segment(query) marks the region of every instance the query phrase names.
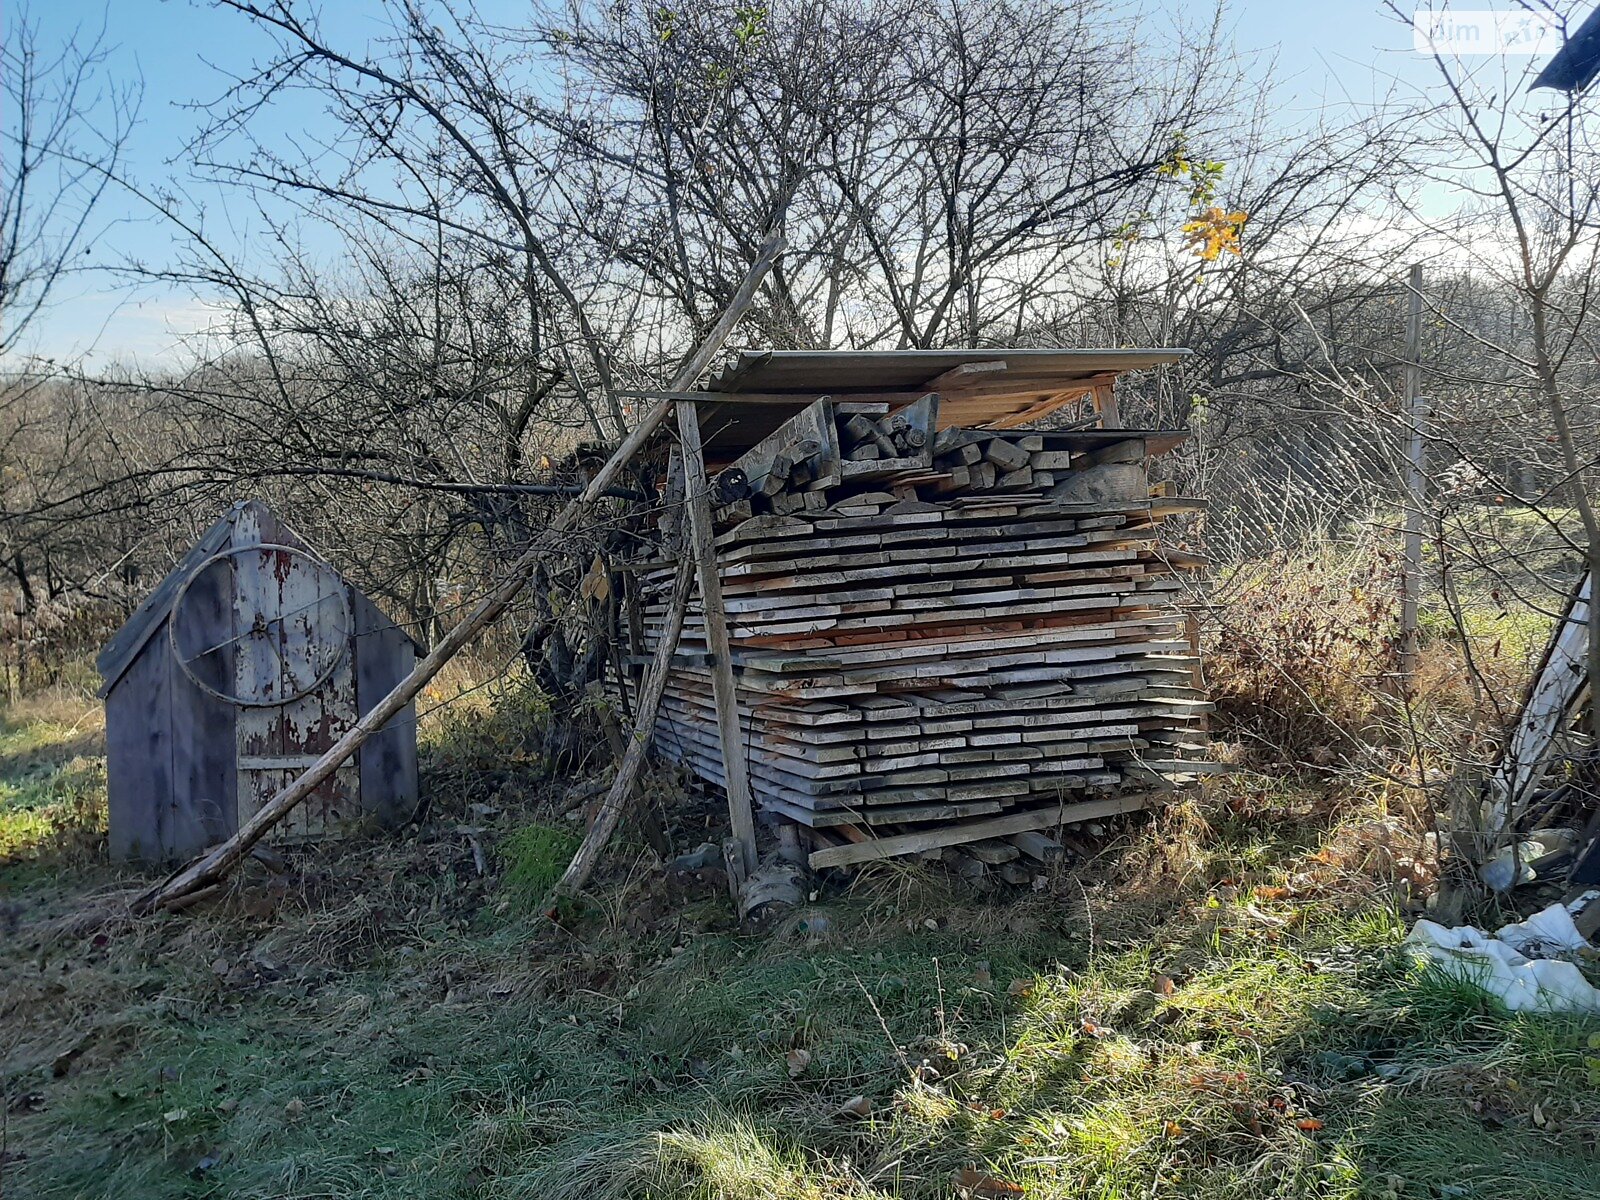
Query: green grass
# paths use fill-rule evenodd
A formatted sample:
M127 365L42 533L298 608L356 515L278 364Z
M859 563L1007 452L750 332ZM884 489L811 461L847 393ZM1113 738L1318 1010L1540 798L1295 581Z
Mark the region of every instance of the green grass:
M830 927L817 935L795 915L758 936L738 933L717 884L670 884L651 869L622 865L569 926L520 915L518 873L554 870L571 835L507 811L483 837L505 874L480 880L454 815L405 838L351 843L310 856L287 881L256 870L230 899L183 917L136 923L84 894L101 875L56 871L29 875L16 934L0 941L0 1047L10 1111L3 1183L27 1197L327 1197L781 1200L953 1196L958 1172L1010 1181L1037 1198L1440 1198L1575 1200L1600 1193L1600 1103L1589 1076L1594 1023L1499 1012L1478 993L1424 973L1397 948L1407 925L1362 857L1336 853L1361 813L1291 779L1249 774L1221 782L1198 807L1125 832L1095 864L1056 873L1042 892L982 898L938 872L889 865L818 899ZM28 753L59 761L62 742L42 732Z
M502 841L502 854L505 860L505 884L524 910L531 909L549 896L582 840L571 831L535 822L517 829Z
M93 837L104 829L104 773L98 713L78 693L54 689L0 714L0 867L35 858L42 847L58 845L63 838Z

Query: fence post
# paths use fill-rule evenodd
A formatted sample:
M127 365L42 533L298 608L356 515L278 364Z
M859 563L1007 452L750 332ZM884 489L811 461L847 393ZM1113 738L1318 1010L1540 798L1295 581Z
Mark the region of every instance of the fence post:
M1407 425L1407 489L1404 529L1398 666L1402 688L1408 695L1413 684L1418 663L1419 641L1418 612L1421 570L1423 504L1426 486L1424 473L1426 402L1421 395L1421 371L1420 358L1423 270L1418 263L1410 268L1408 283L1408 310L1405 355L1404 396Z

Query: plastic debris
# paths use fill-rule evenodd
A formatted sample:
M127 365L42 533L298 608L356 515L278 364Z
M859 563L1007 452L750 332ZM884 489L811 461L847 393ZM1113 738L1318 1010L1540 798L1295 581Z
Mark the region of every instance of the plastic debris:
M1600 990L1591 985L1573 962L1554 956L1590 949L1567 909L1557 902L1522 922L1507 925L1492 936L1472 926L1449 928L1424 919L1419 920L1406 941L1445 975L1475 985L1502 1001L1508 1010L1539 1012L1600 1012Z
M1480 869L1479 875L1483 882L1494 891L1501 892L1535 880L1548 871L1544 865L1550 860L1565 863L1570 852L1576 849L1579 840L1578 833L1569 829L1546 829L1533 832L1524 840L1505 849Z

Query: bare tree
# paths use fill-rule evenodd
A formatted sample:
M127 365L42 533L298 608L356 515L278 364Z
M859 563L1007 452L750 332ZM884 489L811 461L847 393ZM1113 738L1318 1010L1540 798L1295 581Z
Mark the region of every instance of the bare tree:
M1437 176L1467 193L1469 200L1451 222L1430 221L1426 213L1416 215L1456 246L1470 248L1475 272L1489 279L1510 305L1503 337L1443 310L1441 319L1470 331L1482 352L1474 358L1478 380L1500 391L1505 429L1523 431L1517 440L1553 442L1557 461L1537 473L1537 491L1527 499L1592 578L1600 578L1600 399L1595 363L1600 356L1595 304L1600 282L1600 122L1596 119L1593 96L1579 91L1527 93L1537 65L1531 58L1520 71L1494 59L1478 70L1438 52L1434 57L1445 98L1432 114L1441 152ZM1600 609L1589 605L1588 675L1600 680ZM1565 26L1579 6L1542 0L1533 6ZM1600 706L1590 704L1591 737L1600 746Z
M671 6L631 3L552 14L529 45L561 66L567 86L554 100L530 95L528 109L553 131L606 218L589 231L640 271L658 298L698 320L706 292L726 290L723 245L748 243L779 214L800 253L781 276L765 333L775 345L928 346L1009 341L1087 283L1085 272L1123 225L1136 218L1182 139L1212 143L1234 125L1246 67L1227 54L1219 24L1155 35L1114 0L1071 6L1031 3L954 4L931 0L742 7L714 0Z
M74 35L58 48L44 47L25 7L10 12L0 47L0 69L4 98L0 114L0 338L0 356L21 348L26 334L66 276L78 267L92 231L97 206L119 169L141 91L135 82L110 83L105 70L107 50L100 36Z

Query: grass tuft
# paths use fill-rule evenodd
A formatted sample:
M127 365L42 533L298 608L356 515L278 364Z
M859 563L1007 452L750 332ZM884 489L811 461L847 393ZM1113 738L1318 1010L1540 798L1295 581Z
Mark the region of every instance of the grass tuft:
M556 885L578 846L581 839L574 832L538 823L530 823L514 831L500 843L500 852L505 862L504 883L509 893L525 911L542 902Z

